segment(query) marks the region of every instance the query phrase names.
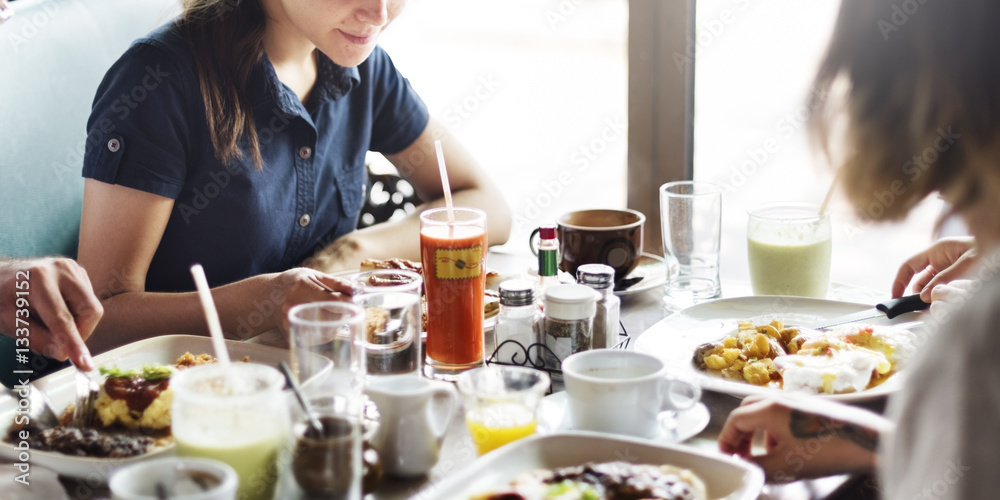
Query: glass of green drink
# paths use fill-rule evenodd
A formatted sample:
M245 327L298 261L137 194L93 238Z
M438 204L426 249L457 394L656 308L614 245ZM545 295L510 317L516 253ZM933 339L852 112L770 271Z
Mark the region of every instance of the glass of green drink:
M233 363L228 369L220 364L203 365L183 370L171 379L171 388L174 394L172 408L172 431L178 456L196 457L214 459L230 465L240 477L237 498L252 500L270 500L274 498L280 470L278 463L279 452L288 442L290 424L288 406L282 392L284 379L280 372L269 366L250 363Z
M814 204L785 202L765 204L750 210L748 228L748 258L752 287L755 295L777 295L825 298L829 287L832 247L832 232L829 212L820 213L820 207Z

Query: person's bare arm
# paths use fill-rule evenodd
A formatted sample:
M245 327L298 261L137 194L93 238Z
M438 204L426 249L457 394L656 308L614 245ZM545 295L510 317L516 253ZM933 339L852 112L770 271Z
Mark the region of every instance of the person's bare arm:
M103 304L105 315L88 342L92 350L99 352L137 340L167 333L208 334L206 321L196 293L151 293L144 290L146 275L167 223L173 204L171 199L125 187L86 179L79 252L79 260L90 276L95 291ZM249 337L276 327L285 328L287 310L294 304L342 297L330 294L307 278L314 273L336 290L350 294L350 284L314 271L298 268L281 273L256 276L214 289L213 294L224 331L231 336ZM253 301L273 305L271 313L259 321L249 321Z
M510 233L511 219L510 210L499 190L471 155L443 125L432 119L416 141L398 154L388 155L388 159L396 166L402 176L413 185L421 199L430 201L421 205L416 212L400 220L375 225L343 236L308 260L304 265L327 272L356 268L364 258L406 258L419 261L419 213L427 208L444 206L443 193L433 141L440 138L444 150L450 185L453 192L453 202L455 206L479 208L487 213L488 244L493 245L505 243Z
M874 470L877 460L879 433L891 430L891 426L883 417L867 411L842 405L809 399L762 397L748 397L729 416L719 437L719 446L722 453L734 454L758 464L763 469L769 481L781 483L799 479ZM763 454L755 454L751 444L756 432L764 432L766 449Z
M0 318L0 332L13 338L19 347L26 347L35 352L60 360L68 359L83 370L90 370L94 368L85 340L89 337L103 314L103 308L93 293L86 271L74 261L68 258L51 257L44 258L0 260L0 303L3 314Z

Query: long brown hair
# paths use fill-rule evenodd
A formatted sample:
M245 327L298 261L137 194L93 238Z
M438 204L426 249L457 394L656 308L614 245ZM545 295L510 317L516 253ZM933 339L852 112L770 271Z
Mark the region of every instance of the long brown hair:
M847 196L861 215L870 219L899 219L931 192L941 191L958 212L986 200L986 194L1000 192L1000 69L995 52L1000 45L1000 32L995 25L1000 17L1000 2L989 0L951 0L944 2L909 0L844 0L827 54L816 77L811 128L815 138L840 167L839 176Z
M242 139L246 141L255 169L262 170L263 164L250 96L246 84L253 68L264 54L263 37L266 17L259 0L182 0L183 12L178 22L183 35L191 45L201 92L205 105L207 121L215 154L220 162L227 164L245 155L239 144Z

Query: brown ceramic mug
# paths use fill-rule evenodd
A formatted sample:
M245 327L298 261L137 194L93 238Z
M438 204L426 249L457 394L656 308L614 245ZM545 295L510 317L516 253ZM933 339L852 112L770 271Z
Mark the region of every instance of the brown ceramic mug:
M568 212L557 219L557 236L559 240L560 257L559 269L574 276L579 265L598 263L607 265L615 269L615 282L627 276L635 267L643 247L643 227L646 217L640 212L629 209L593 209ZM533 241L538 229L531 234ZM532 250L537 253L536 245L532 245Z

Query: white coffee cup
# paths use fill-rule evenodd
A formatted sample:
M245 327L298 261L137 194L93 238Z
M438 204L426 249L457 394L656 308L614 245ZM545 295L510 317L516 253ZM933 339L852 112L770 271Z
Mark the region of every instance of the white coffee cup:
M569 407L569 416L572 429L620 434L649 438L658 434L661 413L670 410L684 410L692 407L700 400L701 390L697 385L670 377L664 363L655 356L624 350L593 350L574 354L562 362L562 368Z
M233 500L236 496L239 479L236 472L231 466L215 460L187 457L169 457L136 463L122 468L112 474L109 484L114 500L153 500L157 498L156 484L162 484L169 498L180 500Z

